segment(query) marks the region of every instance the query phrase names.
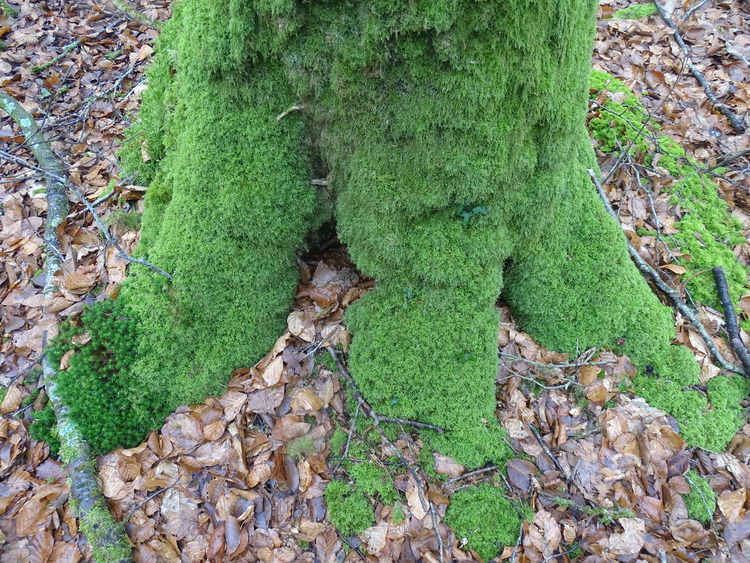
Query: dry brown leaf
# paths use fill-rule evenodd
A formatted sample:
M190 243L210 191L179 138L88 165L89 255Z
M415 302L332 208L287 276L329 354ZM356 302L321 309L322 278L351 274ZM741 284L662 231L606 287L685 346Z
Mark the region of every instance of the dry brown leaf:
M550 557L559 546L562 539L562 535L560 530L560 526L551 514L542 508L536 513L533 521L529 526L528 533L528 537L530 544L545 557Z
M365 529L360 536L364 542L368 553L374 555L386 549L389 526L389 522L381 522L375 526Z
M601 367L594 365L584 365L579 368L578 375L578 382L582 385L588 387L596 380L597 376L601 371Z
M23 399L23 395L17 384L13 383L7 390L0 406L0 414L4 414L13 412L19 409Z
M507 462L507 473L509 482L517 488L523 491L528 491L531 489L532 481L532 476L537 475L537 469L533 464L526 460L517 459L513 459Z
M619 555L634 555L639 553L644 544L644 538L646 530L644 519L636 518L621 518L617 521L624 529L622 533L616 533L611 535L609 539L609 546L611 553Z
M457 477L461 475L465 472L465 468L452 458L438 453L433 453L433 457L435 462L434 469L437 473L448 475L451 477Z
M717 499L717 504L721 512L726 518L729 523L735 524L745 519L747 511L745 507L747 499L747 489L742 488L735 490L727 490L722 492Z
M195 535L199 526L198 519L200 512L197 501L189 496L179 489L174 487L169 489L164 493L160 510L161 515L165 518L165 530L174 536L178 540Z
M291 398L291 408L293 412L317 411L323 407L324 403L322 399L310 388L298 388L293 391Z

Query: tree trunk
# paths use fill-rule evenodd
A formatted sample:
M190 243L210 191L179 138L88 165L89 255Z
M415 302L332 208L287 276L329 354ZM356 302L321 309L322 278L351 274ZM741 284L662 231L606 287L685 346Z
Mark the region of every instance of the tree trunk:
M306 235L330 217L330 206L310 184L311 178L330 175L338 233L359 268L376 279L377 287L349 309L346 319L353 335L349 365L366 398L379 413L432 423L449 431L429 438L429 444L471 467L506 456L495 414L498 318L495 302L502 293L520 324L546 346L569 353L590 346L610 346L666 374L692 368L687 351L669 346L674 332L670 312L657 301L630 261L620 230L605 211L586 171L597 166L584 128L596 4L593 0L419 1L317 2L182 0L162 37L144 102L138 140L127 149L124 161L149 181L140 253L173 275L172 281L137 266L121 293L140 325L140 355L133 368L139 382L128 394L136 409L151 412L150 425L178 405L217 391L232 369L260 359L282 330L297 279L295 261ZM300 103L304 110L276 116Z

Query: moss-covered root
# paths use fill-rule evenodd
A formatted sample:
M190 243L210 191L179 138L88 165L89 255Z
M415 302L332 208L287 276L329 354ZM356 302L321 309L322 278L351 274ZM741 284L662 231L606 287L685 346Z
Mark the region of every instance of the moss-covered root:
M607 214L585 169L594 167L591 148L582 142L577 159L562 173L567 180L567 190L555 220L547 223L544 233L535 247L520 250L515 256L512 267L507 271L504 293L518 322L543 344L553 349L574 352L582 347L597 345L611 346L628 355L640 366L651 365L657 371L670 369L676 353L669 344L674 336L674 325L670 310L659 302L629 258L626 241L615 221Z
M454 457L466 466L475 467L489 461L502 461L510 452L503 440L503 436L495 415L495 377L497 369L497 345L498 315L494 307L494 300L485 301L483 305L456 290L439 290L416 287L408 288L394 284L382 284L349 310L347 321L354 336L348 361L365 396L377 413L409 418L446 428L446 434L423 433L431 447Z
M296 259L308 228L315 228L316 194L309 181L312 174L305 127L298 113L277 121L277 116L298 100L274 62L250 62L225 50L252 42L236 27L253 21L250 15L236 14L223 3L198 0L182 4L170 26L169 44L162 44L162 59L152 71L162 97L149 102L169 106L169 117L149 114L153 127L162 118L167 131L160 138L167 148L148 194L140 251L174 275L171 284L142 269L130 277L120 294L141 321L140 357L133 366L141 388L130 395L137 409L147 411L166 397L166 408L202 400L206 395L220 391L232 369L255 362L264 355L284 328L298 278Z

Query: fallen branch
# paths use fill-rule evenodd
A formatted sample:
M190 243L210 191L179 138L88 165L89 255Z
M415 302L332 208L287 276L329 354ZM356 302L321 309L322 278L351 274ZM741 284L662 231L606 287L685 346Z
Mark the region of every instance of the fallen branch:
M127 17L136 22L147 27L151 27L157 30L161 30L163 26L162 22L153 19L138 10L122 0L112 0L115 7L125 14Z
M43 71L53 66L62 60L74 49L80 44L80 40L76 40L64 48L62 53L51 60L41 65L31 67L31 72L34 74L38 74Z
M327 346L326 349L329 353L334 361L340 373L345 377L354 396L361 408L371 419L381 437L396 455L412 476L414 480L420 502L424 511L431 513L435 532L438 536L439 552L440 563L444 562L443 552L445 551L445 547L437 525L437 520L432 502L426 501L422 489L424 485L420 479L416 471L403 456L400 451L390 439L382 428L380 424L384 419L377 414L365 401L358 389L356 383L344 366L337 354L336 350L331 346Z
M380 425L381 419L377 414L366 402L359 391L355 381L343 365L335 350L332 346L325 347L333 359L339 371L346 379L355 398L361 406L361 409L372 419L376 429L382 438L395 453L401 462L405 465L412 476L415 480L417 487L419 499L425 512L430 509L424 498L422 491L422 483L414 469L403 456L400 451L390 439Z
M725 360L716 347L713 341L695 314L686 304L675 291L666 284L652 267L648 265L635 249L628 241L627 245L629 254L641 273L653 282L656 286L689 321L699 333L711 353L723 369L739 373L744 373L742 369ZM602 184L593 170L587 170L592 179L608 213L617 220L617 216L612 207L604 191Z
M725 275L721 266L713 268L713 272L719 298L723 308L726 324L726 331L729 338L729 342L730 346L742 364L744 368L746 376L750 377L750 355L746 347L741 340L736 312L735 311L729 294L728 285Z
M46 175L48 179L47 186L52 181L63 186L63 194L66 187L75 194L93 217L107 242L116 248L118 256L124 260L150 268L155 272L171 280L172 275L142 258L134 258L124 251L115 238L110 234L109 230L104 224L93 206L73 183L68 180L64 173L51 172L43 167L38 167L23 159L4 151L0 150L0 156L10 161ZM57 257L62 260L59 242L56 247L52 249ZM52 157L62 170L62 164L55 154L49 151ZM32 143L32 150L38 161L40 157L36 155L36 146L45 143ZM65 212L60 215L64 220L67 213L68 199L65 195ZM4 102L3 97L7 95L0 91L0 103ZM29 115L25 109L21 108L24 114ZM36 125L33 118L28 117ZM59 264L55 271L60 269ZM56 288L52 287L52 292Z
M725 115L733 128L737 134L743 134L746 129L742 122L728 107L718 100L711 90L710 86L703 75L692 62L690 55L690 51L683 39L676 24L671 19L660 2L655 0L655 4L662 18L669 28L673 31L675 40L682 50L686 58L687 65L694 77L703 88L707 97L720 112Z
M42 358L43 377L47 394L57 420L57 427L61 445L61 456L70 482L71 503L80 521L81 529L92 548L95 560L111 562L130 561L132 549L122 524L116 521L109 511L106 500L98 485L96 465L88 446L74 422L70 419L68 407L61 401L55 380L56 370L46 354ZM44 236L48 251L46 256L44 295L46 299L51 299L56 288L54 281L55 274L62 264L57 228L64 221L69 209L63 165L50 148L35 120L13 98L0 91L0 103L5 111L18 123L27 139L36 139L29 145L47 179L47 218ZM43 335L43 350L47 349L47 336L46 331Z
M413 427L429 429L436 431L441 434L444 433L444 429L441 427L421 422L406 419L381 416L379 416L381 422L395 423L413 426Z

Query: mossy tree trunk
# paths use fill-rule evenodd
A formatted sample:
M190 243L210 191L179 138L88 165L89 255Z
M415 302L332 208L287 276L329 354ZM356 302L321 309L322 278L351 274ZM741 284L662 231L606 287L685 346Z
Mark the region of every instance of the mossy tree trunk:
M231 369L260 359L283 329L296 282L295 261L306 235L334 215L340 235L358 266L377 280L377 287L349 309L346 318L353 335L349 364L363 391L378 412L428 422L449 429L445 435L431 437L431 445L473 467L506 455L495 416L498 316L495 304L501 292L522 326L551 348L570 352L594 345L612 346L659 370L692 369L681 352L669 348L674 323L630 262L623 236L602 205L586 171L597 166L584 128L596 5L594 0L391 1L180 0L161 40L142 109L138 140L125 151L124 162L149 182L140 253L173 275L172 282L137 265L121 294L139 326L139 357L131 372L129 398L149 426L177 405L219 390ZM336 201L330 207L309 182L328 173ZM300 103L306 108L277 119L285 109Z

